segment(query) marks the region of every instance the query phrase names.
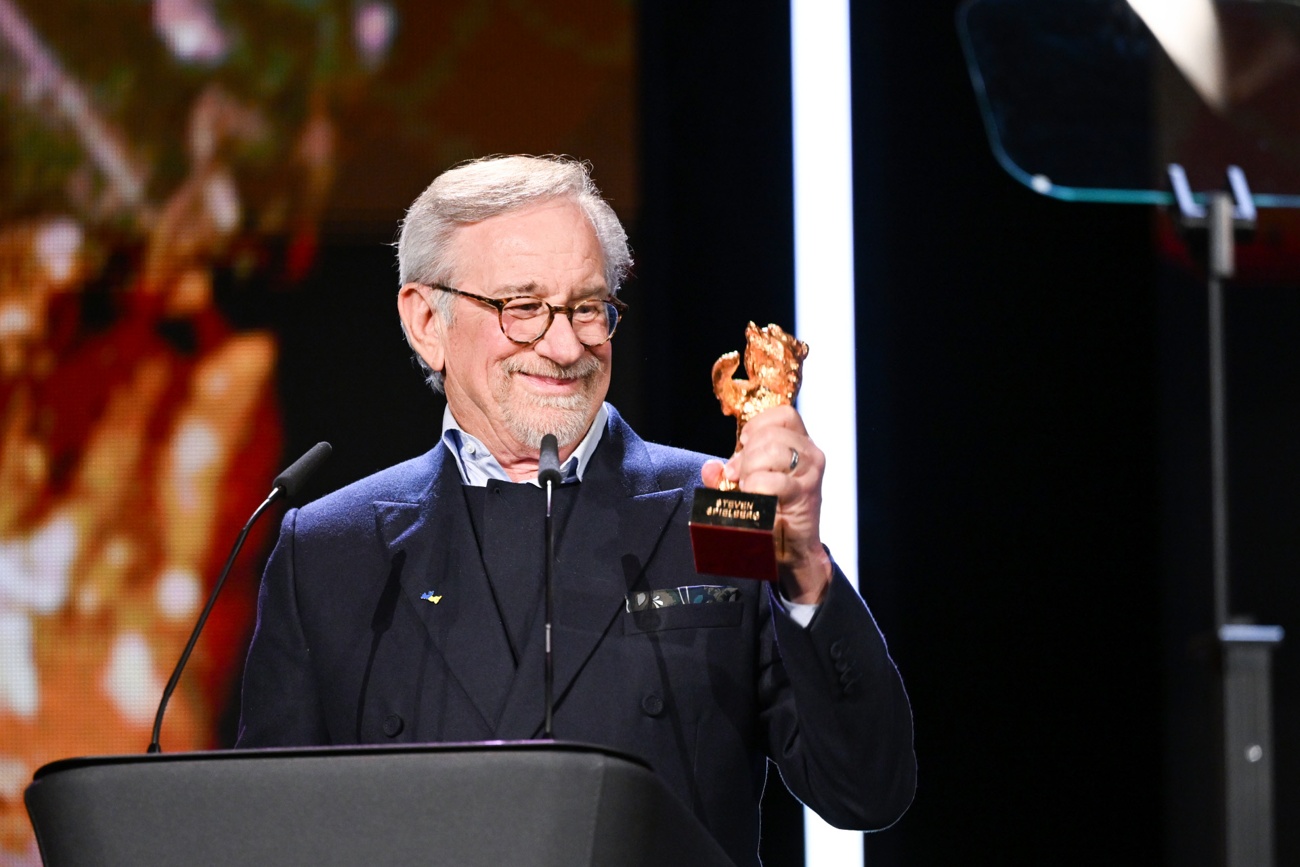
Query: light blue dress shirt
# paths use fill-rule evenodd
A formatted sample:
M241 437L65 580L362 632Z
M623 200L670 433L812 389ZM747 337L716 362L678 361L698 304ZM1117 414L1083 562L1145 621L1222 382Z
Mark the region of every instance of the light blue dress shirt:
M442 441L457 463L464 484L476 487L485 487L489 480L511 481L508 475L482 442L462 429L448 407L443 414ZM579 482L606 427L608 416L608 405L603 402L589 430L572 454L561 466L561 485ZM535 477L527 481L535 485L539 484Z

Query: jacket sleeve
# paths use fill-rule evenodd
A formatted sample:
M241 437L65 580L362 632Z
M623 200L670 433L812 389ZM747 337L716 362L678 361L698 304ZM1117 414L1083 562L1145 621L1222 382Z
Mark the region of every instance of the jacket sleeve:
M267 565L259 593L257 623L247 658L243 683L237 748L319 745L328 743L310 649L303 630L297 600L295 560L295 535L297 510L290 510L283 520L279 538Z
M876 830L892 825L908 808L915 792L916 776L911 709L903 684L872 615L839 568L835 566L832 584L808 627L804 629L782 612L769 612L764 635L759 687L769 754L774 759L788 788L831 825L845 829Z

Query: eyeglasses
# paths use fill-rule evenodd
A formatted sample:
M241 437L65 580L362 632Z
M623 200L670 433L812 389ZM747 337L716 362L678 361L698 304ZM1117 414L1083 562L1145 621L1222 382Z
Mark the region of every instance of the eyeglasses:
M584 300L573 306L554 305L533 296L514 296L502 298L491 298L466 292L440 284L432 284L431 288L480 302L496 309L503 334L512 342L521 345L530 345L542 339L551 326L557 312L567 316L573 331L580 343L589 348L604 344L612 337L623 313L627 310L627 304L614 297Z

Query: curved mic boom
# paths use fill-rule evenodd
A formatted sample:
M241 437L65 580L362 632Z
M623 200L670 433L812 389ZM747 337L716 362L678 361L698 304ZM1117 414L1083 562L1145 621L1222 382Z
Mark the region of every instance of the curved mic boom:
M331 454L332 448L329 443L320 442L303 455L276 478L270 493L245 524L237 539L214 587L163 692L155 718L147 753L161 753L160 736L162 723L169 700L176 688L184 669L238 554L252 526L269 506L280 497L290 497L297 493L305 482Z

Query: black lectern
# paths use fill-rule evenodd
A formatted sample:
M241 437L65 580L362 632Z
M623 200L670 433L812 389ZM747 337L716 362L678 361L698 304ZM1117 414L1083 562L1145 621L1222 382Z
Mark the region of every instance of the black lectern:
M731 865L724 852L688 810L644 763L604 748L558 743L506 743L433 746L321 748L196 753L59 760L40 769L24 795L46 867L179 865L455 865L493 867L577 867L581 865Z

